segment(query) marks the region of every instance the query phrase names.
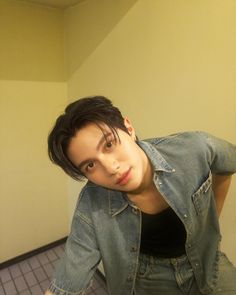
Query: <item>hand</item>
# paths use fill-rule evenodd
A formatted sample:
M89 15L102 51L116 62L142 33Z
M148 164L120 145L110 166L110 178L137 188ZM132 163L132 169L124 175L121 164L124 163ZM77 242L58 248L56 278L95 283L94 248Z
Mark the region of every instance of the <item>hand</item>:
M225 199L227 195L230 185L232 177L231 175L221 175L213 174L212 177L212 182L213 190L215 198L216 206L218 217L219 217L223 207Z

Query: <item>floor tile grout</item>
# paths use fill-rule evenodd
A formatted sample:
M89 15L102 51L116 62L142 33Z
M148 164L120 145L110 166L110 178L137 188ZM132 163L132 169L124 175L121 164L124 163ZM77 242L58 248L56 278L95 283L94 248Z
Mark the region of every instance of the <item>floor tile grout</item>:
M46 287L45 283L50 283L51 276L56 264L59 260L64 251L64 246L62 245L57 246L53 248L31 257L12 265L0 270L0 291L3 290L3 295L24 294L36 295L43 295ZM91 287L87 290L86 295L100 295L108 294L105 284L99 276L95 272L94 281ZM4 275L6 280L3 283L3 272L5 271ZM23 283L23 288L18 292L18 288L20 289ZM30 278L32 281L32 286L30 283ZM18 283L14 281L18 279ZM8 284L8 289L5 288ZM14 286L15 290L12 290ZM28 275L28 278L25 277Z

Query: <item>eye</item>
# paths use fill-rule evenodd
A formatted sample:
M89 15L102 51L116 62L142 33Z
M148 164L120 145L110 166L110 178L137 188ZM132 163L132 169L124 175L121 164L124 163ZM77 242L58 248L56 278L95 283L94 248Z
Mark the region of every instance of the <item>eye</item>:
M113 146L113 142L112 141L108 141L107 143L106 141L106 146L107 148L111 148Z
M94 164L95 163L92 162L88 163L88 164L85 169L87 171L92 170L90 169L94 168Z
M115 140L113 137L108 137L106 138L105 147L106 149L110 149L115 146L116 141Z

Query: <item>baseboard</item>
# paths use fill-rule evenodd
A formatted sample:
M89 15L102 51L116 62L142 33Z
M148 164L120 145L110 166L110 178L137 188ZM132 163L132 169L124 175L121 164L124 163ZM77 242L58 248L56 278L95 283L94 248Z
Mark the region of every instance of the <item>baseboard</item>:
M36 249L21 255L6 261L0 264L0 270L27 259L43 252L60 245L65 243L67 239L67 237L65 237L61 239ZM97 271L96 271L100 278L105 282L106 282L106 280L104 275L98 268Z
M0 264L0 269L2 269L10 266L14 264L18 263L31 257L41 253L45 251L60 245L65 243L67 239L67 237L65 237L61 239L53 242L51 243L36 249L21 255L6 261Z

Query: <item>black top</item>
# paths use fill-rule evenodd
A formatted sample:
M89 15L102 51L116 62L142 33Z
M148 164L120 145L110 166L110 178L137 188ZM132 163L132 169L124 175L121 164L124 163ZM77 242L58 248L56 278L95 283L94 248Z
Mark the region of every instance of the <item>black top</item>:
M141 241L141 245L140 252L147 254L161 258L172 258L180 256L185 254L186 231L183 224L171 207L169 207L162 212L155 214L149 214L142 212L142 226Z

